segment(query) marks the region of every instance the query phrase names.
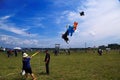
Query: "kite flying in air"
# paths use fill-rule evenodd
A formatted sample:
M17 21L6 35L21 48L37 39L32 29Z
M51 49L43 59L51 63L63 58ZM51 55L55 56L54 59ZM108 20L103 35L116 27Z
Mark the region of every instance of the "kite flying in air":
M66 42L67 44L69 40L68 36L70 36L68 35L72 36L74 32L77 28L78 22L74 22L73 26L70 26L70 24L67 30L63 35L62 33L62 37Z
M67 44L69 40L68 36L70 35L71 37L77 28L78 22L74 22L73 26L69 25L67 30L63 35L62 33L62 37L66 42ZM80 16L84 16L85 15L84 11L80 11L82 12L79 12Z
M84 16L85 15L83 11L81 13L80 11L80 16Z

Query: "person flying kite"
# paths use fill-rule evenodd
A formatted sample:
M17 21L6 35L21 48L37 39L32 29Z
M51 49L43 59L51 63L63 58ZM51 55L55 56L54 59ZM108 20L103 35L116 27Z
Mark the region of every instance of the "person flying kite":
M62 37L66 42L67 44L69 40L68 36L70 35L71 37L77 28L78 22L74 22L73 26L70 26L70 24L67 30L63 35L62 33Z
M36 78L32 71L32 69L30 63L31 58L38 54L40 51L38 51L36 52L31 56L27 56L29 55L27 53L23 53L23 57L22 61L23 65L21 74L24 75L26 75L26 78L28 78L29 73L33 79L34 80L36 80Z

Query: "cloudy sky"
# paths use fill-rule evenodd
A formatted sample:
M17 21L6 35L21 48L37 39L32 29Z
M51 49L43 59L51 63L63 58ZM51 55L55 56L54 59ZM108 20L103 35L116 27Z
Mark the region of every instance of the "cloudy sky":
M85 47L85 42L87 47L91 47L95 46L111 44L112 43L116 43L120 44L120 0L0 0L0 46L7 47L13 47L17 46L24 47L55 47L55 44L60 44L61 47L67 47L65 46L74 47ZM67 30L66 25L73 25L74 20L75 21L79 22L77 29L74 33L72 37L70 35L69 37L70 41L68 45L61 37L62 34ZM85 16L80 16L78 12L85 11Z

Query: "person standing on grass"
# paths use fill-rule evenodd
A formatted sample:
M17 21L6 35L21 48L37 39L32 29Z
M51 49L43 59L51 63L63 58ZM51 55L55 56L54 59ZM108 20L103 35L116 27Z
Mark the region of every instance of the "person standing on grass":
M17 57L17 50L14 50L15 57Z
M12 55L12 50L7 50L7 54L8 58Z
M70 55L70 49L68 49L68 55Z
M57 56L58 54L58 52L55 48L54 53L54 55Z
M30 66L30 61L32 57L33 56L29 57L27 53L23 53L23 60L22 61L23 65L23 69L21 70L25 70L25 75L27 79L28 75L29 74L30 74L33 80L36 80L36 78L32 72L31 65Z
M103 53L102 49L98 49L98 53L101 57L102 55L102 51Z
M46 73L48 76L50 72L49 71L49 66L50 58L50 54L48 53L48 49L47 51L46 49L45 53L46 53L45 58L44 62L45 61Z
M10 56L10 50L7 50L7 55L9 59Z

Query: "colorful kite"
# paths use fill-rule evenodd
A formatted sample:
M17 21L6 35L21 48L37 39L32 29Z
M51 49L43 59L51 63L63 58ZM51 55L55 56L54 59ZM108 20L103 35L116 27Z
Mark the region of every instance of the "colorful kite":
M68 36L70 35L71 37L77 28L78 22L74 22L73 26L70 26L70 24L67 30L63 35L62 33L62 37L66 42L67 44L69 40Z
M63 35L62 33L62 37L66 42L67 44L69 40L68 35L68 29Z

